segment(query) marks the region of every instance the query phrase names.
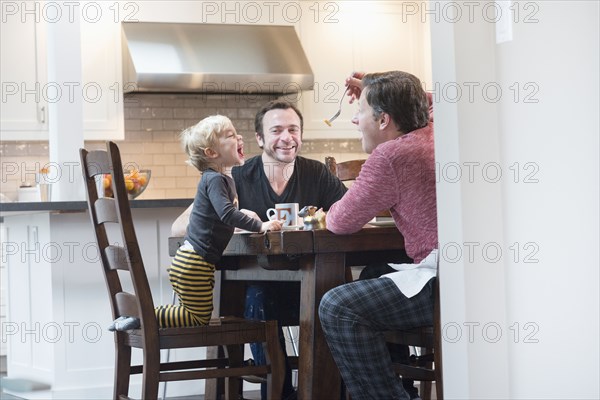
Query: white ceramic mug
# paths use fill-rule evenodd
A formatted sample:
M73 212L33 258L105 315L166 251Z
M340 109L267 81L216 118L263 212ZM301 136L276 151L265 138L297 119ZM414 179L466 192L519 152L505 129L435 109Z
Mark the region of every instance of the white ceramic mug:
M269 220L274 220L276 219L282 221L284 226L297 226L301 224L299 220L298 212L299 212L299 203L278 203L280 204L275 204L275 208L269 208L266 213Z

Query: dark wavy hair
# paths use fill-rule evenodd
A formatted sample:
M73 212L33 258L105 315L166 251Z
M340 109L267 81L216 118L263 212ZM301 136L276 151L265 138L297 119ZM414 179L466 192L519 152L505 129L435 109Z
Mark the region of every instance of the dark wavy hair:
M264 140L263 123L263 118L267 112L276 109L281 109L285 110L290 108L294 110L298 116L300 120L300 124L301 136L303 131L303 116L299 109L293 104L287 101L281 100L272 100L264 105L257 113L255 117L255 131L259 136L260 138Z
M390 115L391 119L394 121L400 132L407 133L423 127L427 125L429 120L429 103L425 92L419 79L412 74L400 71L383 72L366 74L363 78L363 90L367 90L366 97L367 102L373 109L373 115L376 120L384 112Z

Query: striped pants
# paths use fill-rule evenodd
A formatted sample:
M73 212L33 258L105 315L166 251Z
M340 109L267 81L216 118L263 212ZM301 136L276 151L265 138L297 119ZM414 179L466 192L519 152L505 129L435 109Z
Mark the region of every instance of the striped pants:
M159 326L163 328L189 326L206 325L210 320L213 308L214 273L215 269L214 265L207 262L193 251L179 249L172 262L169 273L170 282L179 300L179 305L165 305L155 308L155 312Z

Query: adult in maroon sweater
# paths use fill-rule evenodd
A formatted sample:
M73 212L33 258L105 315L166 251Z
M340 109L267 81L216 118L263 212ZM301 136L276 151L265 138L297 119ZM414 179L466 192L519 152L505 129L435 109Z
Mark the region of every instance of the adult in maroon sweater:
M389 209L397 227L403 233L407 253L416 264L390 264L396 271L376 279L360 280L330 290L322 299L319 310L320 319L331 351L353 400L364 399L410 399L409 394L403 389L400 379L394 374L389 353L381 331L392 329L405 329L431 324L433 319L432 283L435 278L437 258L437 227L433 125L429 117L429 102L418 78L405 72L393 71L365 75L360 80L355 76L347 80L353 94L358 97L358 111L353 120L362 135L362 145L365 152L370 154L355 182L342 199L332 205L327 215L327 228L335 233L344 234L356 232L382 209Z

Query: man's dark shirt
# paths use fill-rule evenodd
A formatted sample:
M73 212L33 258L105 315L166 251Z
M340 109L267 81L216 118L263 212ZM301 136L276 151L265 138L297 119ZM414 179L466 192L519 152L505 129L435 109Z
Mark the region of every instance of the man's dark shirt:
M266 211L278 203L299 203L300 208L310 205L322 208L327 211L333 203L340 199L347 190L343 183L329 171L325 164L318 161L305 158L300 156L296 156L295 167L289 177L289 181L283 193L279 196L274 192L265 173L261 155L249 159L243 166L233 168L232 173L236 186L239 202L239 207L256 212L263 221L267 221Z

